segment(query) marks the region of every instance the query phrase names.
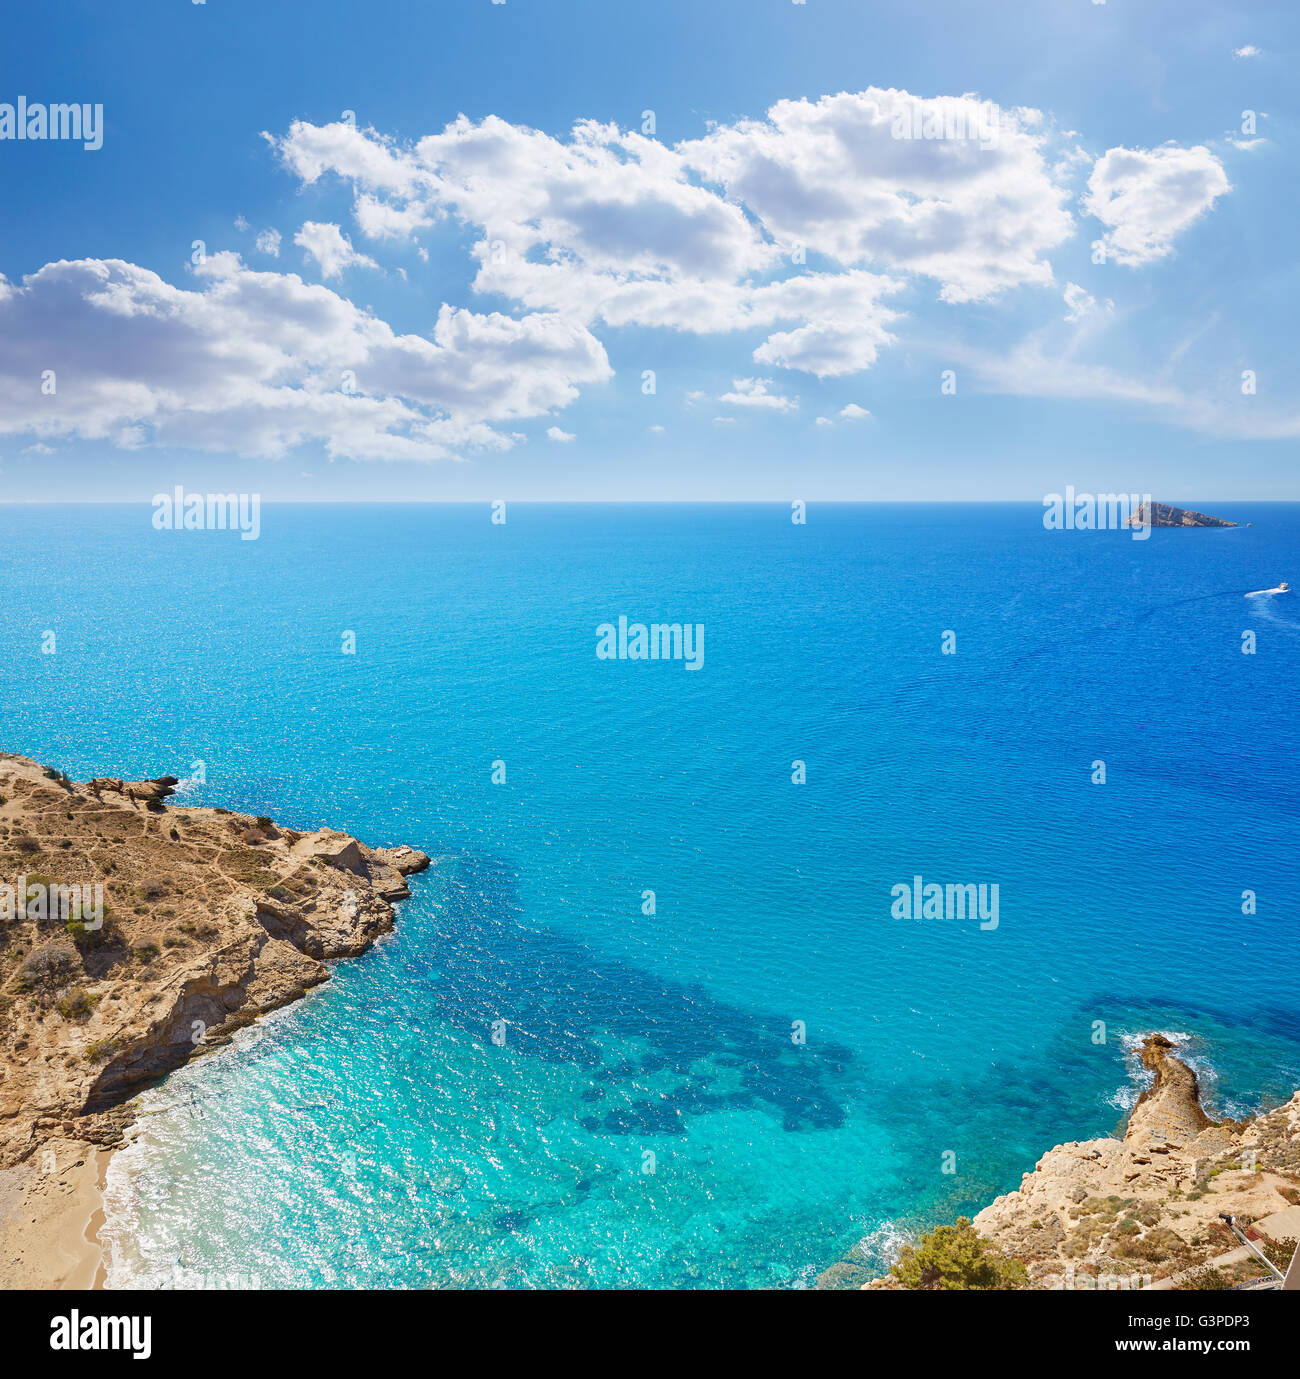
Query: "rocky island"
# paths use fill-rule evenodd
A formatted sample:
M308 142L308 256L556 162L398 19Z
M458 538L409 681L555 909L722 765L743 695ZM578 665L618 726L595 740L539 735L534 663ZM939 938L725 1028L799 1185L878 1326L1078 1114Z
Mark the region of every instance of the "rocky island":
M394 924L394 902L410 894L404 877L428 867L429 857L409 847L377 848L329 828L305 832L276 826L269 818L174 803L175 777L135 783L103 777L80 783L22 756L0 756L0 1287L91 1286L99 1254L86 1237L106 1151L122 1143L133 1095L189 1059L226 1043L237 1030L328 979L327 961L359 955Z
M1236 527L1236 523L1191 510L1170 505L1152 502L1142 502L1128 519L1127 525L1131 527L1143 526L1162 527L1202 527L1223 528Z
M1219 1217L1228 1212L1265 1248L1287 1256L1300 1232L1300 1092L1284 1105L1246 1121L1214 1120L1204 1111L1194 1071L1173 1054L1176 1045L1162 1034L1150 1034L1139 1054L1153 1081L1134 1106L1121 1136L1062 1144L1047 1152L1014 1190L994 1200L959 1229L980 1238L968 1243L1014 1271L1017 1286L1052 1289L1070 1288L1227 1287L1262 1270ZM870 1279L854 1250L819 1279L820 1287L898 1288L906 1285L895 1276Z

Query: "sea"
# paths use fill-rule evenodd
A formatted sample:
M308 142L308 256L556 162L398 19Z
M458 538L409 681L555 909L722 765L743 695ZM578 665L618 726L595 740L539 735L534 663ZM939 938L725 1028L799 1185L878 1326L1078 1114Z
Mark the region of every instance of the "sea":
M180 777L179 803L247 810L295 828L339 827L374 845L411 844L432 856L390 934L315 991L140 1095L130 1145L111 1160L103 1231L110 1288L803 1288L850 1249L867 1269L885 1269L904 1239L1008 1192L1052 1144L1113 1133L1142 1086L1135 1041L1154 1028L1180 1038L1217 1116L1276 1106L1300 1087L1300 860L1300 594L1260 593L1300 579L1300 504L1204 504L1238 527L1149 532L1046 530L1039 504L508 504L338 505L265 504L256 541L230 531L156 531L149 504L1 506L0 745L81 777ZM694 656L620 657L619 621L689 630ZM933 883L985 906L911 905Z

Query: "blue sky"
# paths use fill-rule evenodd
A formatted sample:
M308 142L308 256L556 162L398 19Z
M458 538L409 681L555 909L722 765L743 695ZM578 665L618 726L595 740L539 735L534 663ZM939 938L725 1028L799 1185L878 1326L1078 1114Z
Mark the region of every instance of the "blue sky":
M571 0L356 5L140 2L129 10L83 2L15 12L0 63L0 101L102 103L104 146L0 139L6 207L0 239L0 499L144 500L164 487L256 491L268 499L1029 499L1064 488L1150 492L1167 502L1299 497L1295 221L1294 5L1069 0L901 5L827 0L660 0L650 7ZM895 139L900 113L917 133L929 119L942 138Z

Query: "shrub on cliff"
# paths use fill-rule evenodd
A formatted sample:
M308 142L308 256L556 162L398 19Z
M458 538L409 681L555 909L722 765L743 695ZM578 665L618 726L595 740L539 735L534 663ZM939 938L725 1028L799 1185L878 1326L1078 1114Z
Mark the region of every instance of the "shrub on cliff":
M100 999L98 995L92 995L82 988L76 988L64 996L58 1003L59 1012L66 1020L85 1020L93 1012Z
M65 930L79 950L84 952L98 950L118 942L121 936L114 915L106 904L102 909L101 926L97 929L90 929L83 920L71 918L66 921Z
M112 1037L89 1042L83 1050L83 1058L90 1063L99 1062L115 1056L119 1050L119 1045Z
M915 1246L906 1246L890 1272L907 1288L917 1290L1007 1290L1027 1287L1028 1281L1025 1266L1018 1260L1004 1255L975 1231L968 1217L960 1217L955 1225L939 1227L922 1237Z
M1221 1291L1231 1287L1232 1281L1226 1272L1218 1267L1207 1265L1184 1276L1175 1286L1177 1291Z
M41 988L52 989L66 984L80 968L80 961L74 947L65 941L54 941L33 952L24 959L20 967L18 984L20 989L29 990Z

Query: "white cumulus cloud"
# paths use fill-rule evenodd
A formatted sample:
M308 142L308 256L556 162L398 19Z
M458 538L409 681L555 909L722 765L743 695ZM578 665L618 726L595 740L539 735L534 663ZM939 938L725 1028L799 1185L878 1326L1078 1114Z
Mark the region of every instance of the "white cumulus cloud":
M714 128L705 138L679 145L682 157L734 201L747 207L783 247L804 246L847 267L873 264L914 272L937 280L946 301L986 300L1014 284L1051 282L1053 269L1043 255L1072 234L1067 186L1055 176L1043 153L1047 138L1039 111L1001 109L970 96L921 99L901 90L870 88L861 92L777 102L763 119ZM937 125L990 133L992 137L910 137Z
M1217 198L1231 189L1220 160L1204 146L1182 147L1167 145L1153 150L1112 148L1096 161L1089 180L1083 207L1107 227L1104 241L1107 251L1119 263L1136 267L1172 254L1174 238L1211 207Z
M763 409L778 412L791 412L797 410L799 405L798 399L768 392L772 385L772 379L754 378L744 378L733 380L733 391L720 395L719 402L737 407Z
M401 334L324 286L306 283L298 275L253 271L227 251L194 268L194 288L175 287L147 269L118 260L63 261L47 265L15 285L0 277L0 434L31 434L40 442L68 438L106 440L127 447L148 443L275 457L305 442L322 442L329 454L360 459L441 459L472 449L508 449L514 442L492 423L547 414L574 401L582 384L602 381L612 374L602 345L581 324L546 313L514 318L442 306L431 339ZM31 359L48 360L60 385L54 398L43 396Z
M612 124L580 120L567 135L551 134L490 115L476 122L462 115L439 131L405 142L345 124L293 123L283 136L266 135L288 169L307 185L335 175L351 187L357 228L370 240L410 237L421 227L449 220L474 228L475 292L504 296L527 310L558 313L590 325L654 327L703 335L755 330L767 333L751 354L760 365L834 377L866 371L892 343L902 314L889 300L916 281L929 281L947 302L988 302L1012 287L1054 285L1051 253L1078 229L1070 208L1080 162L1090 162L1073 133L1059 134L1037 109L1002 107L973 95L927 97L871 86L863 91L775 102L763 117L716 124L705 135L669 146ZM1113 150L1094 166L1087 208L1109 226L1108 239L1120 261L1136 264L1167 253L1176 235L1219 193L1208 185L1165 212L1197 169L1206 180L1217 165L1205 149L1164 149L1152 152ZM1123 155L1144 162L1145 175L1121 166Z
M15 285L0 277L0 431L43 443L78 437L129 447L165 444L274 456L311 441L342 457L431 459L523 443L523 434L499 424L550 417L612 373L600 332L630 326L706 336L746 334L735 383L720 403L733 412L795 413L800 401L768 376L783 368L830 379L869 371L904 331L906 294L920 291L954 304L991 302L1015 288L1059 289L1051 255L1078 231L1071 205L1086 153L1038 110L1001 107L970 94L921 98L899 89L869 89L773 103L760 117L730 120L673 146L591 119L555 135L488 114L403 141L342 123L317 126L300 121L266 140L304 187L338 179L351 199L355 233L370 247L410 244L412 275L431 259L422 241L431 227L452 226L468 237L473 290L501 309L483 312L444 302L429 336L401 334L330 287L290 272L254 272L234 253L211 254L182 287L121 259L52 262ZM1111 257L1133 267L1169 256L1177 237L1230 189L1221 164L1207 148L1166 145L1156 149L1112 148L1092 165L1082 209L1100 220ZM292 238L327 284L354 267L380 267L333 221L306 221ZM48 359L60 378L56 401L34 388L31 359ZM1097 309L1077 284L1064 287L1068 320ZM264 229L255 239L260 254L279 259L280 232Z
M318 263L323 278L328 279L341 276L343 270L351 266L377 268L378 264L371 258L354 250L350 240L336 224L307 221L294 236L294 243L304 249L309 257Z
M886 303L914 275L931 278L950 301L988 300L1010 286L1053 282L1047 253L1072 233L1068 161L1048 160L1049 131L1038 111L1006 110L968 96L923 100L901 91L870 88L860 93L775 103L764 118L716 126L706 136L670 147L614 125L581 120L565 138L489 116L478 122L463 117L409 145L347 125L293 124L283 137L268 136L288 169L309 185L332 173L352 186L357 227L369 239L396 237L448 217L477 228L475 291L503 295L525 307L615 326L647 326L706 334L758 329L770 332L754 352L756 362L830 377L869 369L894 338L891 327L901 314ZM946 121L972 137L919 137Z

